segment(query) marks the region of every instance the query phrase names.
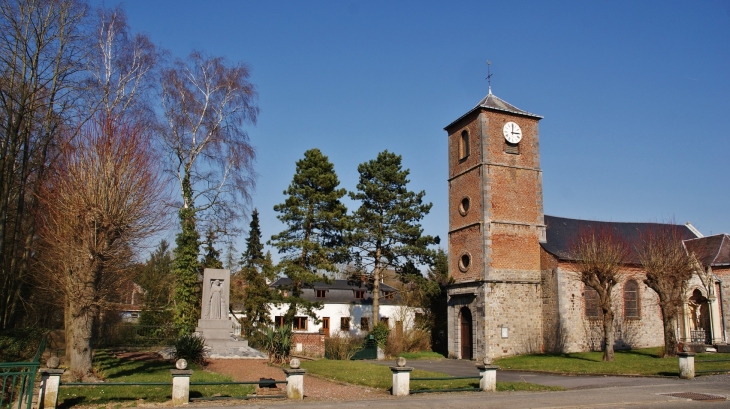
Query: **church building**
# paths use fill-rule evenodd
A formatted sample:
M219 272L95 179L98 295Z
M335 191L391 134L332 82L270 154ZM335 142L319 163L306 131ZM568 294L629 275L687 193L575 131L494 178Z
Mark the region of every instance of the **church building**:
M586 288L571 269L567 249L573 238L584 228L600 225L613 230L632 243L641 233L658 225L651 223L615 223L578 220L544 215L538 122L543 117L520 109L495 96L491 91L474 108L444 128L448 134L449 231L448 235L449 271L455 282L448 289L448 333L450 358L477 359L537 352L570 352L601 349L602 330L591 290ZM710 273L693 277L688 290L687 302L682 308L678 335L681 342L727 343L726 325L730 304L723 305L723 294L730 292L730 243L727 235L704 238L691 224L670 227L678 229L688 249L702 249L704 257L700 260ZM663 345L663 327L656 294L644 284L639 266L633 261L622 272L622 281L613 288L616 348L633 348Z

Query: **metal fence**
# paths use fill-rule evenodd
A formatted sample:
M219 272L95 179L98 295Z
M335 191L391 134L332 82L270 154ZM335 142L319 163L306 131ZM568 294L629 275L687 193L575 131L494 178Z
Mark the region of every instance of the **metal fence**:
M730 373L730 359L720 359L712 358L710 359L694 359L695 367L695 374L709 374Z
M14 407L18 409L31 409L35 380L40 364L40 358L46 346L48 335L45 335L42 339L35 355L30 362L16 362L0 363L0 377L2 388L0 391L0 408L5 409L9 409Z

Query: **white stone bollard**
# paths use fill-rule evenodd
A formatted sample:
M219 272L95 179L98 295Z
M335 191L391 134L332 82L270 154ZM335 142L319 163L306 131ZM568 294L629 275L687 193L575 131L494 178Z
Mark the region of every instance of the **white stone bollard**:
M287 385L287 399L302 400L304 396L304 389L303 378L306 371L305 369L300 369L300 362L296 357L290 361L290 369L283 369L286 375Z
M41 376L41 380L38 397L38 409L55 409L57 405L58 395L61 375L66 371L63 369L48 369L44 368L39 370Z
M393 367L390 367L393 375L392 382L392 396L408 396L410 391L410 373L414 368L405 366L406 362L405 358L401 357L397 361L397 366Z
M483 391L496 391L496 374L499 367L494 365L478 365L477 367L480 373L480 389Z
M170 370L173 378L172 387L172 402L173 406L179 406L189 403L190 377L193 373L193 370L178 369Z
M682 352L678 353L679 359L679 377L683 379L693 379L695 376L694 359L695 353L691 352Z

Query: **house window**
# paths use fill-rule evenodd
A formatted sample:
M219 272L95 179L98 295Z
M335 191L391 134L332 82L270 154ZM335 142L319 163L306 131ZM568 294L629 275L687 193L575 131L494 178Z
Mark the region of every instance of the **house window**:
M584 290L585 308L585 313L587 318L594 319L598 319L602 318L602 311L600 305L600 299L597 291L589 286L585 286Z
M275 320L274 321L275 327L280 327L284 325L284 321L283 316L275 316Z
M350 317L341 317L340 328L341 331L349 331L350 329Z
M394 292L390 291L384 291L383 294L383 298L387 300L393 300L394 298Z
M296 330L305 331L307 330L307 326L308 318L306 317L294 317L293 324L293 329Z
M389 318L387 317L381 317L380 320L381 323L383 324L387 327L389 327Z
M326 290L315 290L316 292L316 298L325 298L326 296Z
M360 329L363 330L370 330L369 319L368 317L362 317L360 321Z
M634 280L628 280L624 286L624 313L626 318L631 318L636 319L640 318L639 311L638 286L637 282Z
M469 136L468 131L464 130L461 134L460 143L460 160L462 160L468 157L470 152L469 145Z
M365 290L355 290L354 293L355 299L364 299L365 297Z

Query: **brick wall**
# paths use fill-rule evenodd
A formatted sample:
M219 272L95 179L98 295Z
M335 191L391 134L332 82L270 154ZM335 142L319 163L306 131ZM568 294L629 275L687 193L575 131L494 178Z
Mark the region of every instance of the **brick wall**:
M324 335L318 332L314 333L308 333L294 332L292 335L292 349L291 353L295 355L302 355L314 357L324 357L324 343L325 339ZM297 350L299 344L301 344L301 351Z

